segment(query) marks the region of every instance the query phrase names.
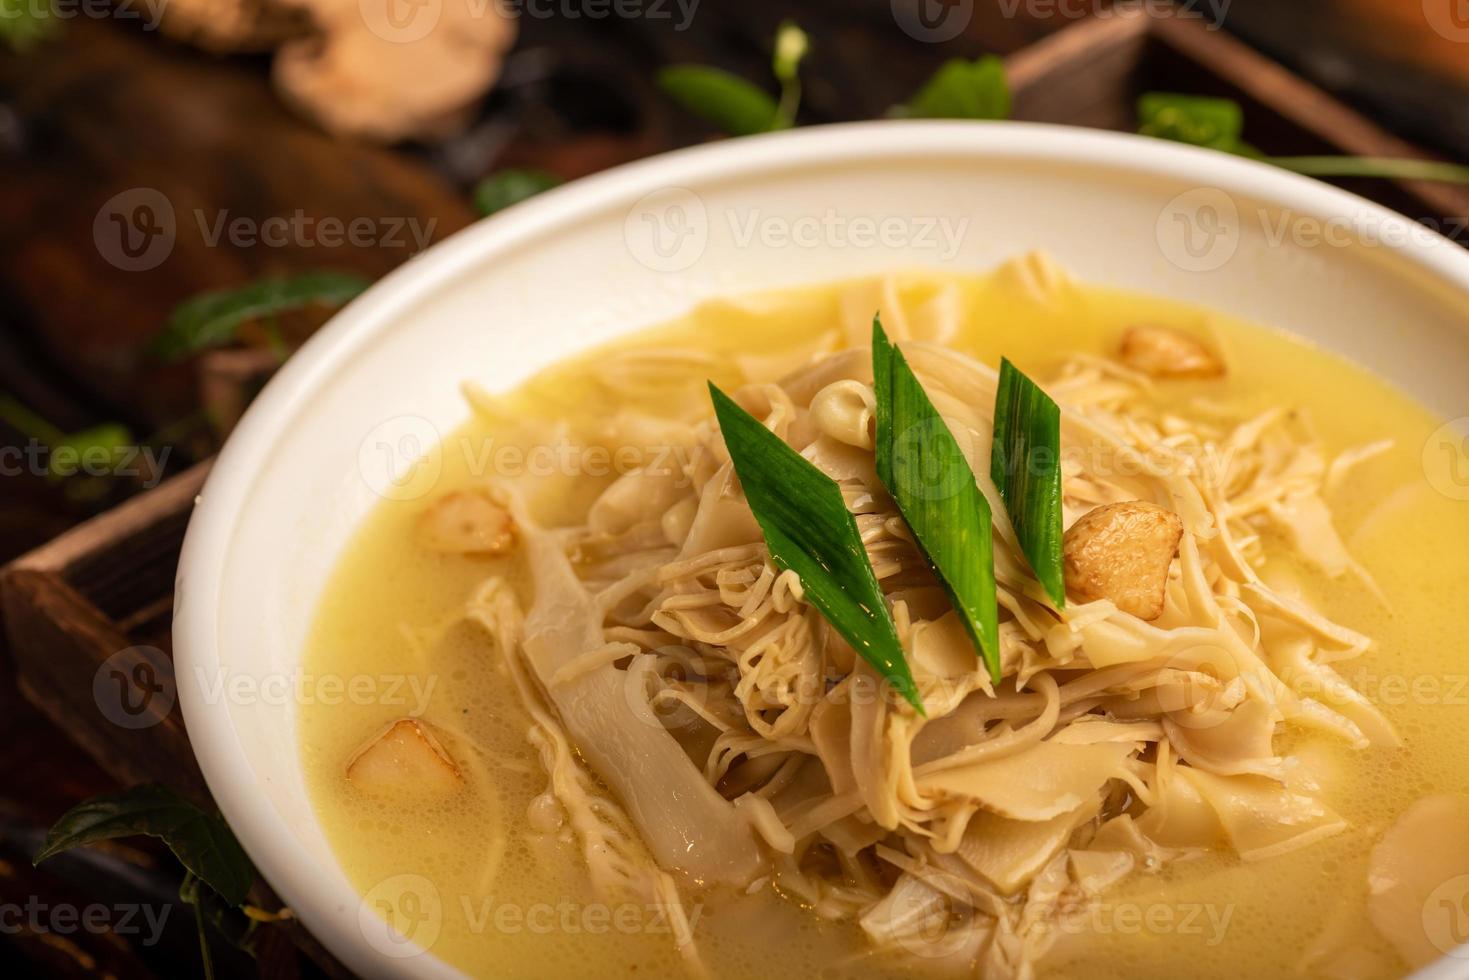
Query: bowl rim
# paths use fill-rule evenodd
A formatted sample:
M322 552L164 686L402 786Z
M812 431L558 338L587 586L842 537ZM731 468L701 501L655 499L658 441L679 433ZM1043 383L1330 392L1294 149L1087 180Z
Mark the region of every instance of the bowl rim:
M282 816L255 789L254 777L229 711L211 710L200 683L219 668L219 611L227 599L220 591L237 519L273 447L316 390L382 330L399 320L417 303L468 270L512 249L524 250L559 229L610 207L630 208L648 193L671 187L698 187L736 176L747 178L802 167L864 159L954 158L1021 159L1096 166L1225 190L1324 219L1346 214L1383 234L1384 247L1469 298L1469 252L1406 217L1352 193L1260 162L1136 135L1038 123L943 121L876 121L809 127L681 149L620 166L549 191L457 232L388 274L340 311L299 350L261 391L217 456L189 522L178 565L173 633L179 699L193 751L216 803L260 873L317 939L351 970L369 976L402 971L404 961L391 961L371 948L357 926L360 895L348 884L316 873L321 857L303 848ZM411 961L419 975L460 976L457 970L429 952Z

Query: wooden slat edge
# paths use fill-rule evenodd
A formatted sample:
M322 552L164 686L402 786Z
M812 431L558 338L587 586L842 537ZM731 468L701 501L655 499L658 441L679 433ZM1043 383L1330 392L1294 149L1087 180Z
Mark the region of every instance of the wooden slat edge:
M12 662L21 693L110 774L124 783L166 782L200 802L210 798L192 752L176 697L171 664L160 650L134 646L100 611L54 572L11 567L0 581ZM103 673L134 677L142 660L149 676L166 685L164 695L142 699L139 712L109 719L108 710L121 711L123 692L114 695L115 679ZM99 682L108 696L102 704L96 692Z
M199 463L155 488L132 497L115 508L81 523L44 545L16 559L0 571L0 577L13 570L63 573L80 557L109 542L127 538L155 524L163 517L192 507L212 464L212 458Z
M1105 18L1095 17L1085 19L1020 49L1005 59L1006 75L1012 90L1019 91L1032 87L1050 76L1055 70L1083 60L1092 60L1101 53L1138 42L1150 29L1149 17L1139 9L1118 10Z
M1323 90L1224 31L1210 29L1204 24L1177 17L1152 19L1151 29L1159 39L1190 59L1215 72L1301 128L1330 143L1350 155L1443 160L1394 135ZM1469 191L1434 182L1395 181L1399 185L1438 212L1437 217L1469 217Z

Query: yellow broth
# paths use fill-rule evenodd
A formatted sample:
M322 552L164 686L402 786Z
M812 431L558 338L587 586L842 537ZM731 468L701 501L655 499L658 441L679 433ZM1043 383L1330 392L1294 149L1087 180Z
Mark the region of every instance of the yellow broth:
M677 321L615 344L615 350L694 348L710 363L670 364L641 395L614 392L596 378L601 351L560 363L503 400L505 420L478 419L439 446L437 478L378 506L354 537L325 590L305 655L304 671L313 676L399 678L397 696L302 703L297 721L309 788L336 858L376 911L400 917L435 954L474 976L668 975L680 969L669 926L656 911L599 900L586 883L577 843L530 831L526 810L546 786L537 754L525 740L529 722L487 637L463 623L432 643L411 640L451 618L487 575L517 570L503 562L434 554L414 542L417 517L441 493L504 469L529 470L550 422L565 423L575 462L536 480L540 517L573 522L611 478L606 471L631 459L587 455L603 419L626 405L687 418L707 414L706 378L733 385L752 373L774 377L808 358L854 296L869 292L889 323L922 310L945 286L957 291L962 327L952 345L994 365L1002 354L1043 378L1063 352L1111 353L1124 327L1146 322L1212 334L1226 353L1231 371L1224 381L1163 384L1181 404L1198 395L1246 413L1283 403L1307 413L1329 452L1389 437L1393 451L1359 468L1332 502L1343 538L1393 603L1388 611L1354 578L1329 582L1302 565L1297 571L1325 616L1377 638L1376 648L1338 668L1379 704L1406 739L1406 748L1352 751L1338 741L1282 726L1276 740L1329 768L1324 800L1350 822L1350 831L1273 860L1247 865L1229 853L1169 864L1161 874L1135 873L1105 896L1082 932L1066 934L1039 970L1043 977L1205 978L1293 974L1316 937L1329 930L1351 939L1364 977L1405 975L1407 968L1372 929L1365 911L1367 852L1394 817L1423 794L1469 791L1469 667L1460 656L1469 616L1460 591L1469 576L1469 505L1434 490L1422 454L1439 420L1365 371L1281 334L1177 303L1102 288L1065 288L1044 301L1005 273L975 277L899 276L886 298L876 284L838 284L706 305ZM914 975L915 965L873 955L854 925L824 922L766 889L755 895L692 894L698 942L712 973L722 977ZM364 796L343 775L355 749L391 719L418 713L445 737L470 778L448 805L387 805Z

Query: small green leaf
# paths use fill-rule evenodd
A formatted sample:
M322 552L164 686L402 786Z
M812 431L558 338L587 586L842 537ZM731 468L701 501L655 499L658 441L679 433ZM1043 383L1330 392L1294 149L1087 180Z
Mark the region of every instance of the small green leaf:
M490 215L559 185L563 182L558 177L542 171L522 168L504 168L480 181L474 190L474 205L481 215Z
M709 389L722 434L748 502L760 526L775 565L797 572L806 598L867 662L922 715L923 710L893 621L862 542L855 519L847 508L839 486L710 382Z
M260 280L242 287L200 294L180 304L172 313L164 329L152 345L153 352L165 358L176 359L232 342L243 324L265 317L299 309L312 305L340 306L363 292L370 283L361 276L317 271L288 278Z
M1064 608L1065 590L1062 557L1062 514L1060 436L1060 411L1056 402L1006 359L1002 359L995 407L991 475L1003 499L1023 552L1056 608Z
M952 59L943 65L898 114L913 118L943 118L989 120L1007 119L1010 115L1011 96L1002 59L992 56L986 56L976 60Z
M24 53L39 43L56 37L61 30L62 22L58 17L50 0L0 0L0 44L16 52Z
M1239 103L1229 99L1156 92L1142 94L1138 101L1138 130L1141 134L1233 153L1253 154L1242 141L1243 113Z
M1335 177L1381 179L1469 184L1469 166L1437 160L1339 155L1289 157L1265 155L1242 139L1243 111L1239 104L1228 99L1158 92L1141 95L1138 102L1138 133L1253 158L1290 171L1318 178Z
M105 840L142 835L160 838L188 870L232 905L242 905L254 877L254 868L221 816L207 813L166 787L148 784L114 795L96 797L80 804L62 816L50 830L34 864L70 849Z
M771 131L777 123L778 109L776 101L763 90L740 77L720 69L699 65L679 65L665 68L658 74L658 83L661 89L682 106L712 123L725 133L737 136Z
M993 531L991 510L955 437L932 403L901 351L891 344L875 316L872 341L876 416L875 445L878 477L893 497L921 552L944 587L995 684L1000 682L997 591L993 563Z
M94 475L99 467L110 471L126 460L135 444L131 430L119 423L105 423L98 426L68 434L49 446L48 475L56 479L68 477L85 470Z

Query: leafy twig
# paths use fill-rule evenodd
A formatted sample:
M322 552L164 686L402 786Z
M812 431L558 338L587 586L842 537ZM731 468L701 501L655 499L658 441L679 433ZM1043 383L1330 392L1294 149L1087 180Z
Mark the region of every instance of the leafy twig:
M328 272L313 272L286 278L260 280L241 287L204 293L187 300L175 308L163 330L151 347L155 354L168 359L177 359L233 342L245 323L314 305L339 306L354 298L368 287L369 281L357 275Z
M53 825L34 860L36 864L64 851L105 840L134 836L151 836L161 839L182 863L186 872L179 891L180 900L193 906L205 977L213 977L214 971L205 922L210 921L224 938L247 952L252 952L251 941L257 922L265 918L251 915L245 900L256 871L221 815L204 811L165 786L147 784L120 793L88 799L67 812ZM235 935L224 920L226 913L242 912Z
M1256 159L1304 175L1319 177L1356 177L1381 179L1414 180L1469 184L1469 166L1430 160L1339 155L1323 156L1268 156L1243 140L1244 115L1242 107L1234 100L1174 93L1152 92L1140 96L1138 104L1138 131L1143 134Z
M782 89L779 102L758 86L733 73L712 66L689 64L665 67L658 75L658 86L671 98L689 111L711 122L724 132L737 137L788 128L794 124L801 97L799 67L809 50L809 38L795 23L786 20L778 29L771 67Z

